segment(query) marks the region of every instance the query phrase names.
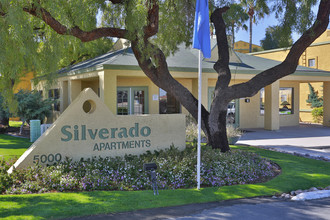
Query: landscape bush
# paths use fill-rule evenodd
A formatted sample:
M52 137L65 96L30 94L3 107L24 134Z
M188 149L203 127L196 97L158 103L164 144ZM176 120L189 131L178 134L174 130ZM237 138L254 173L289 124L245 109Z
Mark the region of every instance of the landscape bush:
M318 108L313 108L312 113L313 118L314 122L318 123L322 123L323 119L323 107L316 107Z
M12 174L7 174L7 171L12 164L12 162L1 161L0 166L0 189L3 194L18 194L33 193L75 191L110 190L141 190L152 189L149 173L143 170L143 164L153 162L157 163L157 182L159 189L168 189L191 188L196 186L196 149L191 146L187 146L185 150L181 151L176 148L172 147L166 150L156 151L154 153L148 152L139 156L128 155L124 157L106 158L95 158L74 162L69 159L58 164L45 167L36 165L24 170L14 170ZM233 150L226 153L222 153L218 150L214 150L209 147L203 147L201 163L201 184L203 187L253 183L274 177L277 173L277 166L270 161L250 152L238 150Z

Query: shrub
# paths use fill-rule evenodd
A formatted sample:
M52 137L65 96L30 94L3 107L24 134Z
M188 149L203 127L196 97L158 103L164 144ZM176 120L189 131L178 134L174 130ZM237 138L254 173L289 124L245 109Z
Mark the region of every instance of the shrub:
M315 108L312 110L312 114L314 122L318 123L322 123L323 119L323 107L317 107L319 108Z
M227 131L227 136L228 138L233 137L241 136L243 133L240 129L236 128L235 127L231 125L227 125L226 129Z
M46 167L34 166L24 170L16 170L9 176L6 171L10 165L2 163L1 168L0 179L2 184L0 189L2 193L12 194L31 193L37 193L57 191L61 192L66 191L116 190L144 190L152 188L148 173L142 170L144 163L154 162L158 165L157 174L157 180L159 189L166 189L189 188L196 186L196 149L193 147L187 147L184 151L180 151L176 148L172 147L170 149L146 153L140 156L126 155L125 157L105 158L95 158L73 162L69 159L56 165ZM201 184L204 186L218 186L238 184L244 184L257 182L261 179L269 178L276 175L275 168L271 162L255 154L243 151L235 150L226 153L222 153L218 150L214 150L209 147L204 147L203 150L201 168Z

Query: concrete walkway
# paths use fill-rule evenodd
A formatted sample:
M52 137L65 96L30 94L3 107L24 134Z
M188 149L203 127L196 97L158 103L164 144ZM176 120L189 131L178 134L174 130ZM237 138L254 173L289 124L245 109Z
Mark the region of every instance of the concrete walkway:
M279 151L291 153L306 154L315 157L323 157L330 160L330 128L319 125L311 124L300 124L300 126L288 127L281 127L280 130L274 131L269 131L262 129L248 129L245 133L237 143L238 144L248 145L253 146L258 146L269 149L273 149Z

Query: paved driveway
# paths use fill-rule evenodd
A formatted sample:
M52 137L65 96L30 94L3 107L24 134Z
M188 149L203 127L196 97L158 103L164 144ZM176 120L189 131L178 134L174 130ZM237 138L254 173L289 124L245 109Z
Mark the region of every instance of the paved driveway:
M238 144L242 144L254 146L261 146L267 148L275 148L276 150L289 152L292 153L308 154L312 156L322 156L330 160L330 128L318 125L304 124L300 124L300 126L288 127L282 127L277 131L269 131L262 129L248 129L238 142Z

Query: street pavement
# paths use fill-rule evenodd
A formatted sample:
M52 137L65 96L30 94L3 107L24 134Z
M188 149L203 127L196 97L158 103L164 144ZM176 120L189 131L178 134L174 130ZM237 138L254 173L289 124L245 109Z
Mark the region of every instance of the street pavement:
M238 220L275 220L279 219L284 220L330 220L330 197L319 199L303 201L297 201L278 199L266 197L267 198L253 198L216 202L169 207L141 210L132 212L118 213L85 217L73 218L71 219L88 220L100 220L111 219L115 220L136 219L143 219L147 220L156 219L203 220L201 219ZM322 157L330 160L330 129L319 125L301 124L300 126L290 127L284 127L277 131L268 131L261 129L248 129L237 144L256 146L289 153L307 154L314 157Z
M110 214L76 218L70 218L70 220L105 220L109 219L114 220L152 220L156 219L183 220L264 220L330 220L330 198L302 201L296 201L267 198L251 198L249 199L240 199L227 201L187 205L141 210L130 212Z
M330 128L319 125L311 124L300 124L300 126L282 127L276 131L269 131L262 129L248 129L237 143L238 144L254 146L259 146L267 149L271 149L284 152L293 153L303 154L307 154L314 157L323 157L330 160Z
M200 213L177 218L170 218L168 219L185 220L197 220L206 219L229 220L290 220L314 220L319 219L330 220L330 198L325 199L302 201L297 202L289 201L270 201L266 199L254 200L255 199L246 200L249 202L240 201L239 204L219 206L220 207L205 210Z

